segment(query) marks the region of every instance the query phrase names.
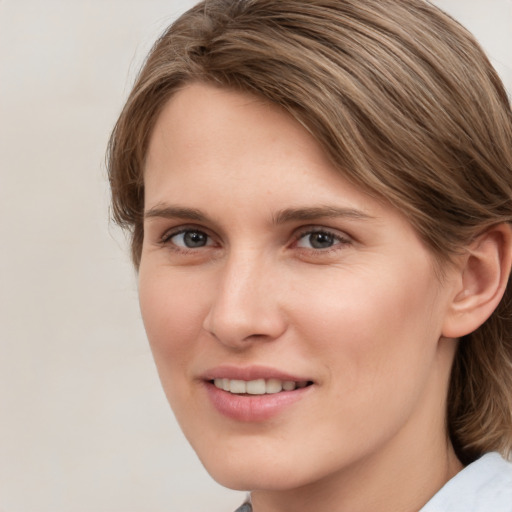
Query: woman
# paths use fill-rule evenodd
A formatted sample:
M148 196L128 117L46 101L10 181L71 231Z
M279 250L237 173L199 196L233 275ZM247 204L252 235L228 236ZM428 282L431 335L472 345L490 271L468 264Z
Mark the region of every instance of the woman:
M251 502L239 510L270 511L512 511L512 466L506 460L512 449L512 349L509 275L512 258L512 114L503 86L473 37L449 17L422 0L215 0L202 2L175 22L154 46L114 130L110 144L109 167L115 220L132 231L132 257L138 270L141 312L163 386L179 423L207 470L224 486L251 491Z

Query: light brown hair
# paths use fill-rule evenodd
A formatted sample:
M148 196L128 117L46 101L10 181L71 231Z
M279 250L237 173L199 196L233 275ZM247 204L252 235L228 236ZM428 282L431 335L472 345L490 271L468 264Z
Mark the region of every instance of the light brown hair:
M114 220L131 231L133 263L139 265L143 238L144 162L153 126L164 104L181 86L199 81L253 93L283 107L319 141L341 173L370 193L387 200L406 215L438 261L448 261L488 227L512 220L512 115L507 95L499 78L474 38L448 15L422 0L205 0L179 18L154 45L111 135L108 159ZM466 464L491 449L508 456L512 453L512 293L509 285L502 301L490 319L476 331L462 339L454 363L448 398L448 428L459 458Z

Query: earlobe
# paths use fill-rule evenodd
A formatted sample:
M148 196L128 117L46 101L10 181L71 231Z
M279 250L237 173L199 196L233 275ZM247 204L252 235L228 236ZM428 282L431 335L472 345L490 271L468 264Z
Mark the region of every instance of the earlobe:
M456 290L445 319L443 331L443 336L449 338L458 338L473 332L489 318L498 305L505 291L510 273L512 261L512 231L509 224L499 224L488 229L475 240L468 248L461 261L460 272L460 284Z

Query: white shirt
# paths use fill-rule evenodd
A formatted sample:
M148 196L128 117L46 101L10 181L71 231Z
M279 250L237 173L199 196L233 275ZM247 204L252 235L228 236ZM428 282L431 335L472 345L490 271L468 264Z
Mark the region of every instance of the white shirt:
M497 453L492 452L483 456L465 468L453 478L422 508L419 512L512 512L512 463L506 461Z

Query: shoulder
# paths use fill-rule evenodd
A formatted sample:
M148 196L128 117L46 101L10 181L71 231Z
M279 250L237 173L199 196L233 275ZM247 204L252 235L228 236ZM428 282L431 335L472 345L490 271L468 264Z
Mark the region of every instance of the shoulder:
M239 507L235 512L252 512L252 507L250 503L245 503Z
M497 453L488 453L465 468L452 479L422 508L420 512L490 512L512 512L512 463L505 460Z

